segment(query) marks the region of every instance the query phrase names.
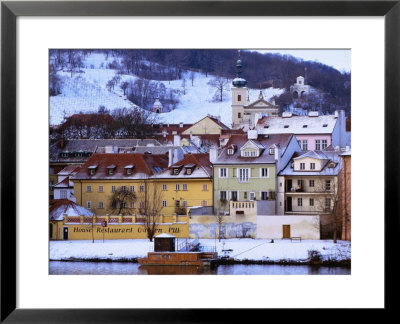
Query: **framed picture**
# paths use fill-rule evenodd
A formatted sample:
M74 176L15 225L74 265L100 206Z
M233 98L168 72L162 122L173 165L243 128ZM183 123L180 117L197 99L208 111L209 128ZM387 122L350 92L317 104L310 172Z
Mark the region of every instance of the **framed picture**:
M389 256L399 229L394 216L400 212L394 202L398 200L399 111L400 1L183 1L69 2L59 1L37 2L3 1L1 8L1 94L1 320L10 323L37 321L58 323L115 322L221 322L234 319L241 311L253 309L257 315L269 308L392 308L394 302L387 296L394 285L383 286L383 279L397 282ZM48 228L40 229L41 224L48 224L48 197L42 194L47 191L48 159L48 54L50 48L220 48L322 49L353 48L352 59L352 85L361 84L352 95L352 106L357 106L354 124L358 131L355 164L357 174L369 172L364 160L371 161L359 151L368 150L374 156L376 175L370 179L360 176L355 198L357 215L355 222L359 229L353 239L352 272L348 279L337 278L328 282L322 276L311 281L291 275L284 284L278 276L272 280L253 275L253 279L231 276L205 276L197 280L180 276L166 279L161 276L149 276L141 281L103 276L48 276ZM338 286L344 289L343 299L331 297L319 304L315 297ZM358 302L356 297L366 280L371 280L371 292ZM365 197L367 185L375 199ZM291 290L289 296L282 294L282 288ZM360 135L371 132L366 142ZM368 260L372 255L374 263L369 265Z

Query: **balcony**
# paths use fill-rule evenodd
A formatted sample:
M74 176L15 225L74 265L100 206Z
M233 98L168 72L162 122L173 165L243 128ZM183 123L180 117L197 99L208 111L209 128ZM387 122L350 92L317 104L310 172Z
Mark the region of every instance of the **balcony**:
M230 201L230 215L239 215L237 216L243 215L241 216L250 215L256 215L257 213L257 201Z

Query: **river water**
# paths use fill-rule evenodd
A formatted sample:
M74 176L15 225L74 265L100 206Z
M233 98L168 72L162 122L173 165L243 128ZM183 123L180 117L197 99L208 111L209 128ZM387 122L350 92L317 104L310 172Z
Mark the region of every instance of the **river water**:
M195 274L210 275L351 275L351 269L346 267L332 267L320 266L298 265L247 265L243 264L225 265L220 265L214 268L201 268L194 266L142 266L138 263L118 262L72 262L50 261L49 273L55 275L147 275L151 274L158 275L191 275Z

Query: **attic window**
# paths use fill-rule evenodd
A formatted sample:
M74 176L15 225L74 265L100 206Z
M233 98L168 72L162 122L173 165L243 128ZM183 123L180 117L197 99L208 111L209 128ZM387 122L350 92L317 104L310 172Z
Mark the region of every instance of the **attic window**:
M97 165L93 165L88 167L89 171L90 176L91 175L94 175L96 171Z
M107 167L108 171L109 176L110 175L114 174L114 173L116 166L115 165L111 165Z
M270 147L269 150L269 154L271 155L275 154L275 147Z
M231 148L227 150L228 155L233 155L234 154L234 150Z
M284 128L289 128L289 125L284 125Z
M162 171L162 168L158 166L155 166L153 167L156 172L158 173Z
M134 166L135 165L127 165L126 167L125 165L126 174L128 175L132 174L132 173Z
M329 125L327 124L323 124L323 127L327 127Z
M190 165L185 165L185 172L186 170L185 174L189 175L193 173L193 170L195 166L195 164L188 164Z
M337 164L338 163L332 162L331 161L328 165L329 168L335 168Z
M177 175L179 174L182 167L182 165L180 165L172 167L173 171L172 172L173 175Z

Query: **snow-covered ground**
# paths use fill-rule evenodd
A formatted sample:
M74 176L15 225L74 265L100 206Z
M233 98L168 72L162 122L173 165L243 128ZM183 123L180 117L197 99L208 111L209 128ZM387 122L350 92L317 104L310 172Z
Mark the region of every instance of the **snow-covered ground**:
M309 258L309 251L313 250L318 251L321 255L323 260L331 260L338 261L351 259L351 243L347 241L339 241L335 244L332 240L306 240L300 241L280 240L276 240L271 244L270 240L252 239L227 239L219 241L212 239L200 239L201 246L210 247L216 247L219 256L223 256L226 254L221 250L233 250L228 255L235 260L241 261L245 260L258 261L303 261ZM92 259L107 260L129 260L147 256L147 252L151 251L154 243L146 239L137 239L133 240L115 240L97 241L93 244L92 241L50 241L50 260L66 260L71 259L88 260ZM186 239L178 239L178 244L182 243Z
M116 58L109 56L106 62L105 54L92 53L85 58L84 64L86 68L82 68L82 73L74 73L72 78L70 72L57 72L63 81L62 94L50 97L50 125L60 124L65 116L69 116L75 113L95 112L102 105L111 111L117 108L128 108L136 106L124 96L122 90L117 86L111 91L107 90L106 84L118 71L106 68L106 65ZM200 73L194 73L193 87L188 72L182 74L182 79L171 81L161 81L167 89L180 90L179 103L175 110L160 115L163 123L194 123L209 114L221 117L221 121L228 126L232 124L231 105L231 79L224 94L223 102L212 102L216 89L207 84L212 79L211 75L206 76ZM274 96L283 93L285 89L270 88L263 90L264 99L268 100ZM259 93L259 89L249 89L250 102L257 101ZM121 81L135 80L136 76L119 74ZM186 79L185 92L183 88L183 78Z

